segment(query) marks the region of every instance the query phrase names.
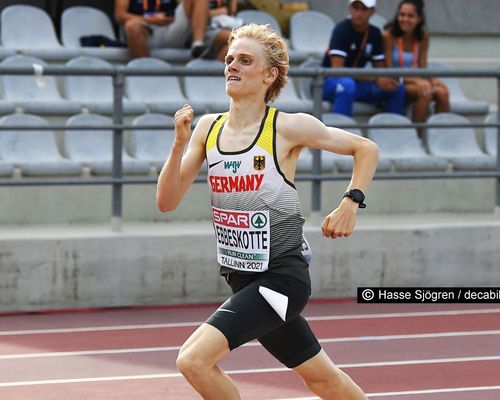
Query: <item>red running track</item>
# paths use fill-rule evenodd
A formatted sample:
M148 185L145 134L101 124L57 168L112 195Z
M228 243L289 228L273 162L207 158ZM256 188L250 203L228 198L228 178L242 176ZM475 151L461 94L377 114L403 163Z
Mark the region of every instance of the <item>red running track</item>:
M30 399L45 400L163 399L186 400L199 398L175 369L175 358L179 347L188 336L214 309L215 305L206 306L139 308L85 312L6 315L0 316L0 400ZM344 370L373 398L385 400L471 400L500 400L500 305L360 304L351 301L317 302L311 301L304 313L328 354ZM253 342L234 351L221 365L239 385L243 400L314 399L297 376L272 358L258 343Z

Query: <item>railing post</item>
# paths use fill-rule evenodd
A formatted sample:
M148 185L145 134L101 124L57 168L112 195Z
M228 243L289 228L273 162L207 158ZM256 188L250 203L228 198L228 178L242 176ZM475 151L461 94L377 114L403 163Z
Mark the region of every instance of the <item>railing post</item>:
M123 106L124 84L124 75L122 71L118 69L113 76L113 121L114 125L123 125ZM112 186L112 211L111 226L113 231L121 231L122 225L122 206L123 184L115 182ZM123 132L123 130L115 128L113 131L113 154L112 175L113 179L121 179L123 175L122 170Z
M323 77L320 73L316 73L313 79L312 91L313 103L313 112L314 116L321 120L322 118L322 103ZM311 210L313 219L319 218L321 210L321 187L322 183L321 179L314 178L312 181L312 199ZM312 172L315 177L322 175L321 154L321 150L317 149L312 149L313 157Z
M496 215L500 216L500 176L497 175L496 180L496 191L495 212ZM499 123L500 121L500 69L498 69L497 82L497 101L496 122ZM497 126L496 132L497 134L497 152L496 169L496 173L499 174L500 172L500 126Z

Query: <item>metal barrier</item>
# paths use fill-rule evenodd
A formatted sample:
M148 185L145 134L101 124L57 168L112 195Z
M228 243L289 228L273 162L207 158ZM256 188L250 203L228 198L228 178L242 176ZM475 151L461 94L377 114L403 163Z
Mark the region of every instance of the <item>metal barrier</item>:
M0 126L0 130L26 130L59 129L74 130L89 129L93 130L106 129L113 129L113 162L111 178L79 179L0 179L0 186L80 185L112 185L111 223L112 230L121 230L123 184L155 184L158 180L150 178L123 178L122 166L123 131L133 127L123 124L123 104L125 76L221 76L224 71L220 68L199 68L171 67L167 69L114 66L110 68L87 68L64 66L45 66L42 73L47 75L104 76L111 76L113 80L113 126L84 126L72 127L53 125L46 127L12 126ZM397 68L369 69L298 68L293 66L288 73L292 77L313 78L312 88L313 92L313 115L320 119L322 114L322 91L324 77L330 76L371 77L385 76L402 77L427 77L442 76L473 78L495 78L497 82L497 113L500 113L500 68L463 68L450 70L436 69L401 69ZM500 210L500 124L498 118L496 123L441 125L423 124L401 125L356 124L338 126L344 128L370 128L429 127L497 127L497 151L496 170L492 172L474 171L470 172L426 173L377 173L375 179L395 180L418 179L496 178L496 209ZM319 212L321 208L321 182L325 181L350 179L351 174L340 174L331 177L322 174L320 150L313 150L313 165L311 174L295 176L297 181L312 181L312 212ZM35 75L35 67L10 67L0 66L0 75ZM165 129L164 126L137 126L132 129ZM40 68L36 66L36 75L40 77ZM195 182L203 182L203 178L197 178Z

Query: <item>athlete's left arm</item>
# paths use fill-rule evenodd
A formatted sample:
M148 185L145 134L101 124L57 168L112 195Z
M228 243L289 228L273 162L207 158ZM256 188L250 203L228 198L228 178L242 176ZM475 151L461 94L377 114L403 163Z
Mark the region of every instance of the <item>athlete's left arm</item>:
M316 118L307 114L290 114L282 113L280 124L280 133L288 144L289 149L300 147L309 147L346 155L352 155L354 159L354 167L348 190L356 188L366 193L375 173L378 159L378 146L370 140L338 128L328 127ZM346 197L342 199L340 205L325 218L322 226L323 236L333 238L350 236L354 228L358 204Z

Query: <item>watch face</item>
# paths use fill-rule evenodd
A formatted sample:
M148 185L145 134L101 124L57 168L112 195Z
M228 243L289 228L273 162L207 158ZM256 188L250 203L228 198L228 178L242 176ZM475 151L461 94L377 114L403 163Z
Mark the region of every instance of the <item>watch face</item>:
M362 191L361 191L357 189L352 189L350 192L351 195L353 200L358 203L362 203L364 201L365 197Z

